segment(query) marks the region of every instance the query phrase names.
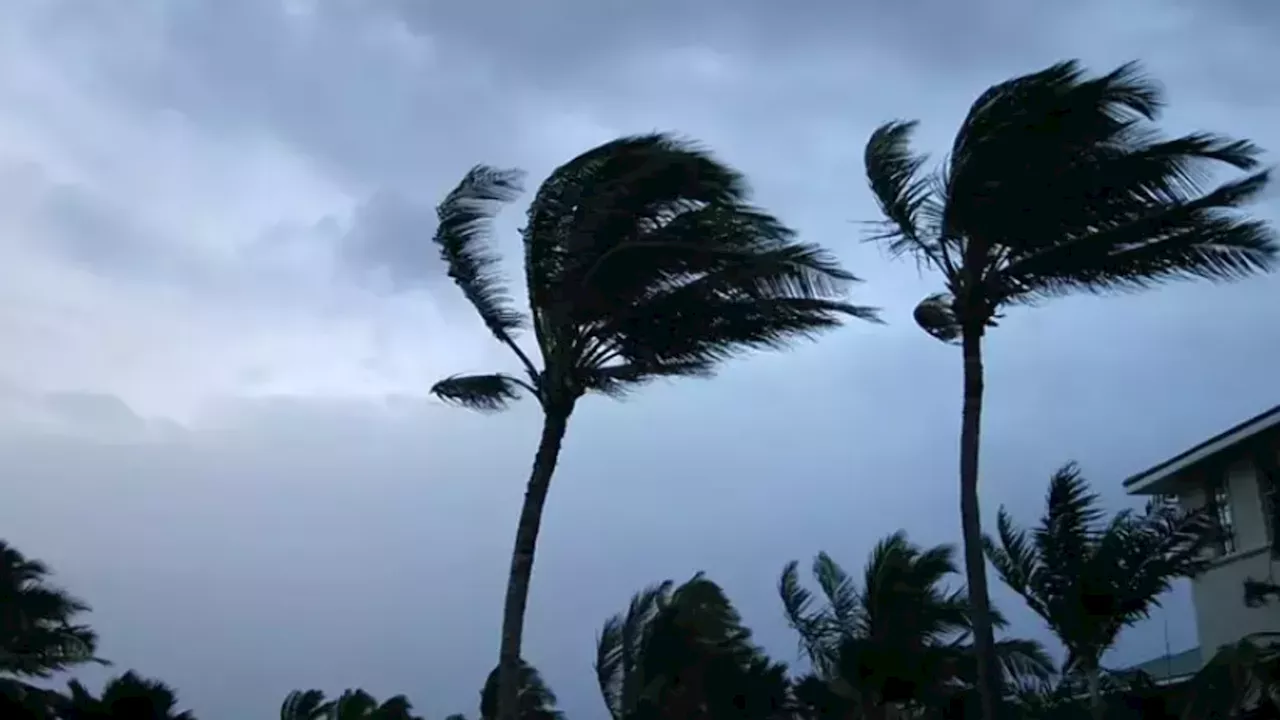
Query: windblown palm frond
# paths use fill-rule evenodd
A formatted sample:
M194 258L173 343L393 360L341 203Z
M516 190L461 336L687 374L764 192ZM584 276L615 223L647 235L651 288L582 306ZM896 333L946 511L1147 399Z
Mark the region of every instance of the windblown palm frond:
M478 375L454 375L437 382L431 389L431 393L446 402L482 412L491 412L505 409L514 401L519 399L521 389L532 390L529 385L513 377L499 373Z
M98 636L87 626L73 622L74 618L90 609L86 603L49 583L50 570L41 561L29 559L9 544L0 540L0 672L19 676L46 677L79 664L89 662L106 663L94 656Z
M280 714L281 720L323 720L327 718L333 706L332 702L326 702L323 691L315 689L304 691L293 691L288 694L282 704Z
M1204 568L1206 546L1213 536L1211 518L1203 511L1186 512L1168 504L1153 503L1141 514L1122 510L1107 521L1098 496L1091 492L1075 464L1068 464L1052 475L1043 518L1031 532L1017 527L1003 507L998 516L998 539L985 538L986 554L1004 582L1027 601L1029 607L1042 617L1068 650L1067 673L1080 667L1097 669L1101 655L1114 644L1122 630L1148 616L1175 579L1192 576Z
M497 267L499 258L492 246L492 220L502 205L515 199L521 192L522 173L516 170L498 169L481 165L473 168L436 209L439 222L434 239L447 266L449 274L475 309L490 332L501 341L510 342L512 333L528 322L525 316L512 307L512 299Z

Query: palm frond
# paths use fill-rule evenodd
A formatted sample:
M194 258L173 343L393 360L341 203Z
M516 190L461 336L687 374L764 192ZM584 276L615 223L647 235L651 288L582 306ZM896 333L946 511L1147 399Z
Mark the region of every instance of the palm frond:
M863 610L858 590L853 581L838 563L825 552L820 552L813 561L812 572L826 600L829 616L843 633L855 632L862 619Z
M831 649L829 645L830 628L823 613L814 609L812 593L800 585L798 574L798 562L792 561L785 566L779 580L778 587L788 625L799 635L801 649L815 668L825 669L830 660Z
M513 332L527 323L524 315L513 308L510 295L498 269L499 258L492 247L491 228L493 218L504 203L514 200L522 191L521 182L523 175L520 171L479 165L471 170L437 208L439 223L434 238L451 277L475 309L490 332L501 341L510 341Z
M624 398L640 386L659 379L677 377L705 377L711 374L714 367L711 363L694 360L684 361L674 360L645 365L633 363L592 368L583 368L579 370L578 377L586 390L600 393L616 399Z
M883 243L892 255L910 254L919 262L934 268L953 270L953 259L935 224L924 224L922 216L937 218L941 209L932 191L935 186L931 178L921 173L928 156L911 153L910 138L919 121L895 121L879 126L871 136L864 151L864 165L869 184L885 218L868 240Z
M1035 544L1026 530L1016 526L1010 514L1002 507L998 510L997 523L998 545L989 535L983 538L985 554L1006 586L1022 597L1032 610L1044 618L1049 612L1041 596L1042 590L1040 586L1042 562Z
M503 410L520 397L520 389L533 390L529 386L515 378L501 373L479 375L456 375L443 379L432 386L430 393L446 402L482 412L489 412Z
M1093 292L1139 289L1182 276L1229 280L1271 269L1277 254L1276 236L1267 224L1244 217L1239 209L1256 197L1269 178L1263 171L1207 191L1215 165L1249 171L1257 168L1262 150L1250 142L1200 132L1165 140L1151 124L1164 104L1161 88L1133 62L1098 77L1088 77L1080 63L1071 60L994 86L974 104L957 137L948 174L944 234L966 239L966 264L983 279L984 291L994 303L1027 301L1077 290Z
M282 703L280 713L280 720L321 720L329 711L332 706L332 702L326 702L323 691L316 689L311 689L304 691L296 690L289 693Z
M654 618L670 601L674 583L670 580L647 587L633 596L626 612L607 619L597 640L597 658L595 664L597 679L606 706L615 719L619 719L636 706L646 682L643 677L642 650Z

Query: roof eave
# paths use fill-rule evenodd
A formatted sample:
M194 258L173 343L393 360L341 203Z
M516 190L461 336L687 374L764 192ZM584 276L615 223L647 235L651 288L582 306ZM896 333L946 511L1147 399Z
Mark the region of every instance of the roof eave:
M1125 480L1123 486L1129 495L1160 494L1169 490L1170 481L1191 467L1272 428L1280 427L1280 404L1170 459Z

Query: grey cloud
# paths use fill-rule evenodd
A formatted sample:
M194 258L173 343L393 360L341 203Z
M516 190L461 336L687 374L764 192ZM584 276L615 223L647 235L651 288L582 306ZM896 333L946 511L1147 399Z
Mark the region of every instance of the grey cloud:
M434 205L416 202L392 191L379 191L357 208L350 228L344 236L339 253L345 264L365 281L385 280L393 289L400 290L437 286L445 277L445 268L430 240L436 224Z
M177 110L210 138L268 138L300 150L361 203L351 218L268 228L208 294L211 303L247 295L235 308L292 328L337 311L378 313L343 292L298 292L333 284L333 249L347 272L406 291L378 302L408 302L439 271L427 244L431 205L474 162L527 166L535 181L555 163L616 132L673 128L702 139L756 180L762 202L813 238L836 247L868 282L859 298L888 306L889 328L853 327L790 353L732 363L715 382L657 385L623 405L591 398L574 421L547 515L531 609L529 649L576 718L600 713L589 665L593 632L643 584L704 569L724 584L768 645L784 658L795 643L778 619L772 586L781 563L825 550L855 568L877 538L903 526L920 542L954 542L958 536L955 478L960 358L911 326L908 311L933 283L852 240L873 209L859 175L861 144L876 122L899 116L922 118L921 146L941 153L971 98L988 83L1068 55L1100 68L1140 55L1171 88L1170 127L1228 130L1280 149L1259 30L1216 8L1106 3L1030 8L1010 2L781 6L765 3L496 3L321 2L311 17L292 16L274 2L227 1L117 5L47 2L27 30L48 35L47 57L142 115ZM102 394L15 400L20 411L57 415L63 436L21 434L22 418L5 420L0 462L13 479L0 518L11 539L63 569L66 583L93 600L111 657L174 682L204 715L234 717L267 711L292 687L362 685L381 694L408 692L430 716L474 708L475 687L493 659L505 556L538 420L530 406L497 418L445 412L411 395L383 403L300 398L230 404L183 431L108 444L85 441L133 424L132 413ZM984 427L983 512L1005 504L1020 518L1034 518L1050 471L1075 458L1114 506L1127 505L1119 480L1271 404L1280 317L1274 278L1225 287L1185 284L1131 298L1074 298L1012 313L988 341L988 399ZM130 277L178 273L182 262L159 263L142 225L148 199L97 206L92 187L72 187L56 202L33 195L68 237L60 251ZM1185 594L1177 594L1164 617L1127 633L1114 661L1136 661L1163 652L1165 617L1175 650L1195 642ZM456 335L417 348L435 370L487 370ZM1003 590L998 598L1020 633L1046 638L1045 630ZM319 364L310 354L258 372L262 383ZM145 244L105 246L87 238L115 233ZM408 394L435 377L405 379Z
M198 283L204 281L208 268L208 259L199 257L190 247L167 241L136 221L133 208L125 208L113 203L90 187L53 180L43 168L30 162L14 162L0 163L0 191L8 200L8 212L24 217L30 232L49 250L75 264L103 273L137 279L178 278L185 282Z

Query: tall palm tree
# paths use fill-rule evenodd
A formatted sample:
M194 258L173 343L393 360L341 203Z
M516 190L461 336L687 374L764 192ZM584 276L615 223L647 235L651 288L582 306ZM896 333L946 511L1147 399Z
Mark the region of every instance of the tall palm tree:
M0 675L45 677L83 663L103 661L95 657L97 636L88 626L74 622L75 617L90 610L87 604L49 582L50 570L44 563L27 557L5 541L0 540Z
M784 347L789 341L838 325L844 317L875 318L871 309L842 302L844 288L855 279L821 248L796 242L792 231L774 217L748 204L749 191L744 177L694 145L664 134L620 138L586 152L554 170L533 198L522 234L529 313L516 310L502 280L490 236L491 218L520 191L520 172L481 166L474 167L438 207L439 225L434 238L453 278L493 336L513 351L525 378L503 373L449 377L431 389L441 399L479 410L500 410L524 392L540 402L544 421L516 533L504 606L500 659L498 720L514 720L524 614L541 516L570 415L580 397L591 391L617 397L653 378L710 375L721 361L750 349ZM542 360L540 368L518 342L518 331L530 325Z
M892 708L912 707L938 709L951 701L957 692L976 683L976 655L972 644L971 607L963 589L949 589L945 581L957 571L952 547L944 545L926 549L915 547L901 530L879 542L870 555L860 587L829 555L820 553L813 562L813 573L824 603L801 585L797 562L790 562L783 571L778 586L789 625L799 634L802 651L811 663L812 674L798 682L797 694L812 716L836 719L887 717ZM1009 681L1046 678L1052 671L1052 662L1036 642L1008 638L997 643L997 657ZM1006 623L998 613L993 613L998 627Z
M191 711L177 711L177 695L173 688L160 681L144 678L130 671L107 682L100 697L96 697L77 680L70 681L68 695L59 716L67 720L196 720Z
M781 720L789 717L792 704L786 666L770 660L751 640L751 634L720 587L700 574L678 587L670 581L647 588L634 596L627 611L607 620L597 643L596 673L604 702L613 720L709 720L713 718L738 718L742 720Z
M1235 279L1272 268L1278 250L1275 235L1265 223L1245 217L1239 210L1265 187L1269 173L1257 170L1261 150L1251 143L1204 132L1164 139L1152 124L1164 104L1160 88L1132 62L1095 78L1072 60L994 85L977 98L957 133L947 162L932 173L925 173L926 156L913 153L909 143L916 121L892 121L873 132L865 151L866 172L885 219L872 237L894 254L906 254L941 274L945 291L927 297L915 310L915 320L935 338L961 346L964 374L960 459L960 494L965 558L979 652L984 718L992 720L996 698L991 669L995 665L978 496L980 429L983 389L982 339L1004 308L1079 291L1098 293L1147 288L1175 278ZM1214 165L1226 165L1249 173L1209 189Z
M1116 642L1122 630L1148 617L1175 580L1195 575L1207 565L1207 549L1214 536L1212 516L1203 511L1185 511L1170 503L1151 502L1142 514L1124 510L1107 519L1107 513L1073 462L1055 471L1050 481L1044 513L1034 530L1020 529L1002 506L997 519L998 540L983 538L987 555L1003 582L1026 600L1028 607L1042 618L1068 651L1062 674L1085 677L1095 718L1100 718L1104 710L1099 684L1102 675L1101 658Z

